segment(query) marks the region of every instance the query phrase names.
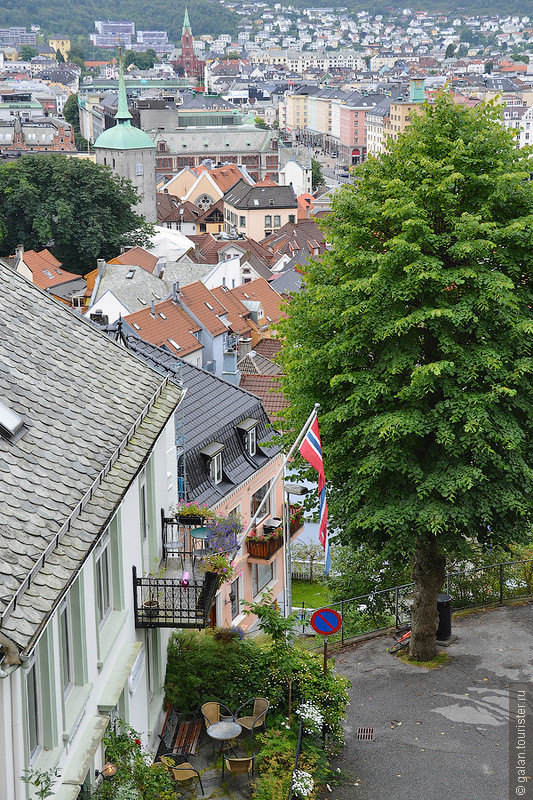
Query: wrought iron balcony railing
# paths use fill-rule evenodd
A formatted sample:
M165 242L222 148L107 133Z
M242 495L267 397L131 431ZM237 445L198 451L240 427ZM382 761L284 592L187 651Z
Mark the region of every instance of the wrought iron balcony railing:
M133 582L135 626L139 628L169 627L174 628L202 628L206 627L219 583L219 576L208 572L200 579L191 578L185 582L182 577L138 577L136 567L133 567Z

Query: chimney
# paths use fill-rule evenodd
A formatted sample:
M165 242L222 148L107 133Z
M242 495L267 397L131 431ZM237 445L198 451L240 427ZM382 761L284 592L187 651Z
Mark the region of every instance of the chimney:
M126 249L124 245L121 245L120 250L120 254L124 254L125 250Z
M180 286L179 281L176 281L172 286L172 299L174 303L177 303L180 295Z
M151 315L154 319L156 315L155 310L155 300L152 299L151 302Z
M15 252L16 259L23 260L24 254L24 246L21 244L16 247Z
M105 273L106 263L105 259L97 259L97 274L99 277L103 277Z

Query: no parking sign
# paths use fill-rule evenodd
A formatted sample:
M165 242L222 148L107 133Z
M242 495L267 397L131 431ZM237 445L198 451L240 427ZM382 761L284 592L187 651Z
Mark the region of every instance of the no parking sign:
M313 628L318 634L326 636L336 633L342 626L342 618L338 612L329 608L323 608L315 611L311 618L310 623Z

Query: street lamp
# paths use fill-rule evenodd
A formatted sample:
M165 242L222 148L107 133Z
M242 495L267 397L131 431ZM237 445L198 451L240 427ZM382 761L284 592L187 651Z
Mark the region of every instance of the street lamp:
M286 619L292 611L292 571L290 538L290 532L289 495L305 496L310 490L302 485L290 482L284 482L283 487L284 491L283 506L283 528L284 546L285 590L284 615Z

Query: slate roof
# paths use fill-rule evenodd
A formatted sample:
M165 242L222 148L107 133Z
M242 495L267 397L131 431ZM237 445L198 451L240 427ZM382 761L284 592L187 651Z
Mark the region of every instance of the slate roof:
M296 292L301 290L303 279L303 275L295 269L289 268L275 276L270 282L277 292L281 294ZM294 263L292 260L290 264Z
M113 344L97 328L18 274L0 264L0 317L3 329L0 338L0 399L22 418L27 428L15 443L0 435L0 630L26 652L31 651L41 631L118 507L127 489L144 462L182 394L175 384L162 382L162 377L132 354ZM55 540L86 493L113 459L121 442L128 442L59 543ZM153 404L142 422L141 411L154 399ZM16 608L9 607L18 592ZM140 422L134 436L131 426ZM24 587L33 570L31 584Z
M319 255L327 249L324 235L322 231L314 220L305 219L294 223L287 223L276 232L263 239L261 244L272 252L278 255L285 254L293 258L302 250L309 255Z
M128 334L125 338L126 345L162 374L170 373L181 381L185 393L176 415L177 435L183 443L186 465L187 499L213 506L220 502L241 483L252 477L256 471L279 453L281 449L276 442L277 435L271 428L267 414L260 400L241 387L237 387L156 347ZM224 444L223 457L223 481L217 486L210 477L208 466L200 451L213 440ZM248 417L258 420L257 432L258 450L256 457L251 457L245 452L242 439L235 425Z
M243 181L239 181L236 185L231 188L224 196L224 202L229 204L235 208L246 210L278 208L297 208L297 200L292 186L251 186Z
M158 192L156 195L157 215L159 224L166 222L196 222L202 213L202 210L189 201L182 201L175 196L164 192Z
M272 131L250 128L244 126L229 126L221 130L214 128L184 128L172 131L168 130L152 133L155 142L165 141L170 151L182 156L200 151L207 153L241 154L248 151L252 153L271 150Z
M272 361L253 350L243 356L238 362L238 368L242 374L269 375L279 375L282 371L280 367Z
M169 292L169 286L160 278L141 267L134 267L124 264L114 264L108 263L105 268L105 273L100 278L93 293L92 306L98 303L99 299L109 290L130 312L134 313L149 306L152 300L158 301L164 298Z

